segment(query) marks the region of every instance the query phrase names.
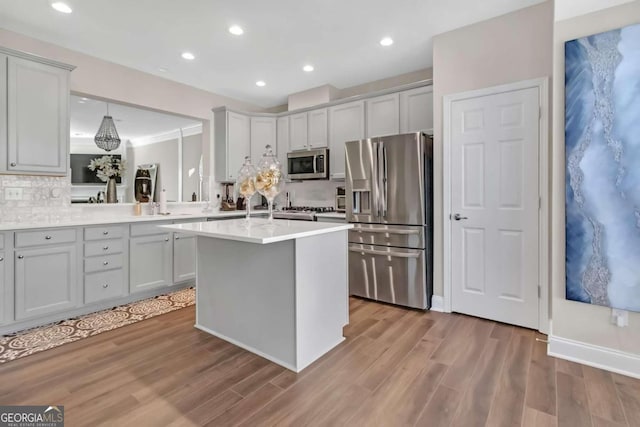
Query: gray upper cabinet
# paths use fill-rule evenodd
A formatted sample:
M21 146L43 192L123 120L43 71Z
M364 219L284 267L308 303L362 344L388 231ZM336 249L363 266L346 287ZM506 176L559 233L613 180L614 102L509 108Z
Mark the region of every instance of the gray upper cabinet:
M409 133L422 131L433 134L433 90L432 86L427 86L400 92L400 133Z
M367 138L399 134L400 129L399 96L397 92L392 94L375 97L366 100L367 118Z
M330 159L330 172L332 178L344 178L345 174L345 142L362 139L365 137L365 128L364 101L357 101L338 105L329 108L329 137Z
M77 254L75 244L25 249L15 249L15 320L23 320L63 311L76 307L78 302L77 291Z
M251 134L250 138L251 142L251 158L252 162L256 167L262 156L265 151L266 144L272 147L274 153L277 154L278 150L276 136L276 118L270 117L251 117Z
M45 60L41 62L24 57L8 55L0 55L3 64L1 73L3 78L0 87L6 82L6 87L0 90L0 99L6 99L6 112L0 110L1 120L6 120L7 135L0 142L5 147L0 162L0 173L64 176L68 174L69 152L69 73L71 67Z
M230 111L223 108L214 110L214 127L215 175L216 181L223 182L233 182L237 177L237 173L244 162L244 158L250 155L251 147L251 121L250 116Z

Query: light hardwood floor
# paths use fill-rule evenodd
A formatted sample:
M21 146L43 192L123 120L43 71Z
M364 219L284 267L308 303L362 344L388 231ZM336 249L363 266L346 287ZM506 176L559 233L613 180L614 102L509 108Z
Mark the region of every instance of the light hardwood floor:
M438 426L640 426L640 381L545 356L545 344L535 341L536 332L463 315L419 312L351 298L351 324L345 329L346 341L298 375L194 328L194 308L187 308L21 359L0 366L0 404L64 404L67 426L115 425L120 426L218 426L301 425L398 426L411 425Z

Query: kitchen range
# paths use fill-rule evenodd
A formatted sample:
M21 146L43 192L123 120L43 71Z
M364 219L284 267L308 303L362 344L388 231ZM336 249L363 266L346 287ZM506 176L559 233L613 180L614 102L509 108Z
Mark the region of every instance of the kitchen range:
M294 220L313 221L317 221L316 213L329 213L336 212L336 209L333 207L314 207L303 206L299 207L291 207L283 209L284 210L273 212L274 219L287 219Z

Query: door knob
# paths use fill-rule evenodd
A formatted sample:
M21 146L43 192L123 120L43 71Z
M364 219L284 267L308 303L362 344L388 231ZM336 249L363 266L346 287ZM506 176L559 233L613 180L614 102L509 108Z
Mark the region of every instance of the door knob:
M453 215L453 219L457 221L464 220L468 219L468 217L464 216L462 216L458 213L457 213Z
M10 166L13 167L17 166L16 165L16 163L15 162L11 162Z

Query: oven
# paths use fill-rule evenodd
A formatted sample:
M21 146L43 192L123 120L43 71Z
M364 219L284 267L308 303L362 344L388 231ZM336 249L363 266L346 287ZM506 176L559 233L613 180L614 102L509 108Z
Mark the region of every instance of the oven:
M287 179L296 180L329 179L329 149L328 148L317 149L289 152L287 155Z

